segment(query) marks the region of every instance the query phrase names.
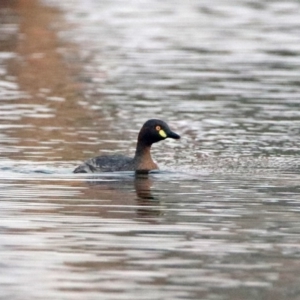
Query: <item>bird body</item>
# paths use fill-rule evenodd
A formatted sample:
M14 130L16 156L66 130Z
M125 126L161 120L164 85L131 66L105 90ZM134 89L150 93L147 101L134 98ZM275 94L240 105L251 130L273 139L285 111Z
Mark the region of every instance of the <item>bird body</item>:
M103 172L126 171L148 171L158 169L157 165L152 159L150 151L152 144L168 138L179 139L179 135L171 131L168 125L164 121L156 119L150 119L142 127L139 133L137 143L135 155L133 158L122 155L106 155L94 157L89 159L75 169L73 173L96 173Z

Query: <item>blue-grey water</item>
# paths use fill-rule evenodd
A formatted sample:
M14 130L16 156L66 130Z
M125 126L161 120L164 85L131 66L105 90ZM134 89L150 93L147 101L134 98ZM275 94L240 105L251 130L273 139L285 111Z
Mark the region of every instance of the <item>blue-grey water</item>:
M166 1L111 1L48 0L36 4L35 0L0 4L0 299L131 299L147 300L178 299L275 299L299 299L300 295L300 54L300 2L296 0ZM131 172L100 174L93 176L72 174L72 170L83 160L99 154L124 153L133 156L138 130L148 118L159 118L168 122L171 128L182 136L180 141L168 140L154 145L152 152L161 169L146 176L135 177Z

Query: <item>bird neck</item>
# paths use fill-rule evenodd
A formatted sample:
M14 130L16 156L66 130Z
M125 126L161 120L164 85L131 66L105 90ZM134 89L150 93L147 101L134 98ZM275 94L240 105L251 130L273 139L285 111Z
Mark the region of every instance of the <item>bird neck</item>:
M145 144L140 141L138 141L136 150L134 158L135 163L136 167L136 170L149 170L158 169L157 165L154 162L151 156L150 149L151 149L151 145Z

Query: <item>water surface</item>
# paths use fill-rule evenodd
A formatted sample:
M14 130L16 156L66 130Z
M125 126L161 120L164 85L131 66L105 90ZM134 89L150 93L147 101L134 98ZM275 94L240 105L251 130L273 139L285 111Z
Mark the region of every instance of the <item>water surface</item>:
M213 1L169 1L106 1L51 1L41 3L31 2L0 5L0 158L1 232L0 296L4 299L264 299L298 299L300 291L299 156L299 114L300 36L299 1ZM137 133L144 122L153 117L168 121L171 128L183 137L180 141L167 140L153 146L153 154L162 171L136 177L130 172L92 176L71 173L80 161L98 154L122 153L133 155Z

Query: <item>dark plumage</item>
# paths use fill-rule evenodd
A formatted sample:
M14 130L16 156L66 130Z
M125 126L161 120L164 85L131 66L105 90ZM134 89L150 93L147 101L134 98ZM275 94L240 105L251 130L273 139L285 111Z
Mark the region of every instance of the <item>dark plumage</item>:
M168 125L164 121L156 119L150 119L142 127L139 133L136 148L135 156L132 158L122 155L108 155L100 156L89 159L75 169L73 173L93 173L102 172L125 171L148 171L158 169L157 164L153 161L150 153L151 145L167 138L180 139L179 135L171 131Z

